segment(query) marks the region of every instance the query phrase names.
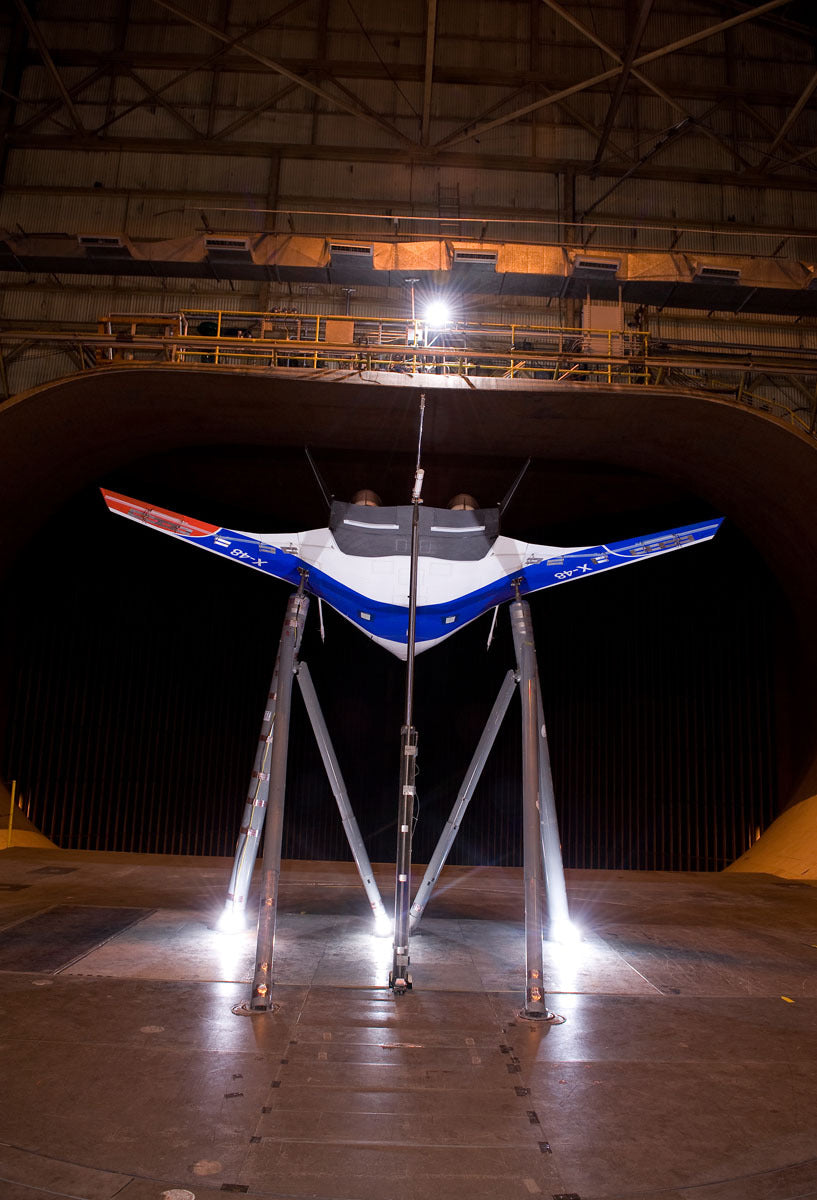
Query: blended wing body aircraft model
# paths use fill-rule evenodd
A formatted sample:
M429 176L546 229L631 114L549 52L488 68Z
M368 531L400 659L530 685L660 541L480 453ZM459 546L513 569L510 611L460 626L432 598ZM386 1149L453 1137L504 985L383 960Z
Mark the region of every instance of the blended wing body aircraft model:
M333 501L327 527L293 533L273 534L238 531L206 523L103 489L104 500L111 511L298 587L306 571L305 590L324 601L374 641L404 660L407 655L412 506L376 507ZM533 544L499 534L500 508L457 511L423 506L420 511L416 628L416 653L433 647L497 605L537 591L662 555L713 538L721 523L720 519L595 546L563 547Z
M500 517L505 505L489 509L424 507L418 498L422 477L419 456L412 505L398 507L332 502L327 527L286 534L251 533L213 525L103 490L110 511L289 583L293 587L272 684L238 842L225 913L243 912L268 797L274 797L274 835L265 841L262 897L259 910L257 963L250 1010L269 1009L285 780L288 707L301 617L309 603L306 592L324 601L374 641L407 662L406 712L401 734L401 768L398 810L391 985L397 995L411 987L409 936L434 888L516 685L522 697L526 979L525 1016L562 1021L546 1007L543 986L541 886L545 887L551 928L570 926L562 859L527 594L651 558L711 539L722 523L719 519L607 544L566 548L529 543L500 535ZM518 669L508 671L456 801L410 909L411 837L415 816L417 735L412 719L413 654L435 646L483 614L508 601ZM377 922L389 923L305 664L299 661L297 675L357 866Z

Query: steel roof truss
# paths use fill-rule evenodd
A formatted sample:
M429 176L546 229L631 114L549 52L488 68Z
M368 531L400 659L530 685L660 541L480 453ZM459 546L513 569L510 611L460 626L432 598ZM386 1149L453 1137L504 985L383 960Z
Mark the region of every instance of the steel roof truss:
M540 100L516 110L492 121L481 123L482 117L472 123L468 132L453 134L434 145L436 149L446 148L511 122L535 110L554 103L598 84L617 77L624 67L620 62L616 67L591 77ZM707 39L731 27L783 6L789 0L766 0L766 3L746 11L736 16L635 58L632 65L635 74L635 68L657 60L685 47ZM555 7L554 0L543 0L551 7ZM158 3L166 0L154 0Z

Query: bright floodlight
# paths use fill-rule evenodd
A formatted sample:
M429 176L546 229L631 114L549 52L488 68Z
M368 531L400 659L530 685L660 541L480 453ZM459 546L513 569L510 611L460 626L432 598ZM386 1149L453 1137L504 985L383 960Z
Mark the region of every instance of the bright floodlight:
M582 941L582 935L581 931L573 922L566 918L553 922L550 929L550 940L557 942L563 945L576 945Z
M376 937L390 937L392 934L392 920L383 912L377 915L375 919L375 926L374 933Z
M440 300L432 302L427 306L425 316L426 322L430 327L439 328L445 326L448 322L450 318L450 311L447 304Z
M216 927L219 932L230 933L242 932L246 926L244 911L236 907L229 902L226 906L219 919Z

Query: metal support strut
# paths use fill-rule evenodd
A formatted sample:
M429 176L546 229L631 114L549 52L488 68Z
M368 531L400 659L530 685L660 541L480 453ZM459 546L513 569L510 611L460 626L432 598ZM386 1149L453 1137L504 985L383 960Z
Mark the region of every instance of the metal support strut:
M284 621L278 657L279 671L275 720L276 726L270 763L269 782L269 815L265 837L261 893L259 909L256 962L250 1004L251 1011L268 1011L273 1007L271 994L273 957L280 873L285 793L293 671L309 602L303 591L303 579L298 591L290 597Z
M419 922L447 859L468 806L479 781L516 686L515 671L508 670L477 746L451 812L418 889L410 911L410 930L414 930Z
M558 822L555 805L554 789L550 761L540 682L537 668L536 685L538 730L539 791L539 811L542 852L544 867L548 915L549 935L556 941L562 940L571 928Z
M242 821L237 840L233 865L221 927L242 927L268 799L269 787L269 768L274 734L280 658L276 658L262 723Z
M543 926L544 897L543 883L542 831L539 813L540 776L538 684L535 651L529 604L518 598L510 606L513 639L517 659L522 710L523 849L524 874L526 974L524 1017L555 1022L560 1019L548 1009L544 989Z
M296 676L330 784L337 803L346 836L377 925L381 928L389 924L388 918L350 801L307 664L298 663Z

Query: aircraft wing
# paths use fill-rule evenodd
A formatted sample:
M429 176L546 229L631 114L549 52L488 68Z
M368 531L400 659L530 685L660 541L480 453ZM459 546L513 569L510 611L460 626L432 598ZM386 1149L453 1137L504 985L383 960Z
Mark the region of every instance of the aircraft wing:
M110 511L297 587L306 571L308 592L321 598L366 635L400 658L406 658L408 634L408 556L405 549L390 549L385 555L368 552L347 553L339 548L330 528L279 534L258 534L216 526L103 489L104 500ZM548 547L497 535L480 556L466 555L454 543L468 542L475 530L468 526L442 526L438 535L449 543L424 554L422 540L418 570L418 603L416 619L417 653L438 644L495 606L524 595L661 555L712 539L722 520L716 520L590 547ZM377 532L400 530L399 523L373 523L370 517L363 523L349 519L345 523Z
M101 489L106 505L111 512L164 533L177 539L200 547L218 555L238 562L297 586L300 580L299 568L304 566L300 553L300 534L263 535L263 541L259 535L212 525L105 489Z
M722 524L721 517L703 523L680 527L646 536L587 547L560 547L532 544L500 536L495 540L491 554L498 568L498 577L486 585L460 598L457 625L465 624L490 608L512 599L518 590L521 596L663 555L713 538Z

